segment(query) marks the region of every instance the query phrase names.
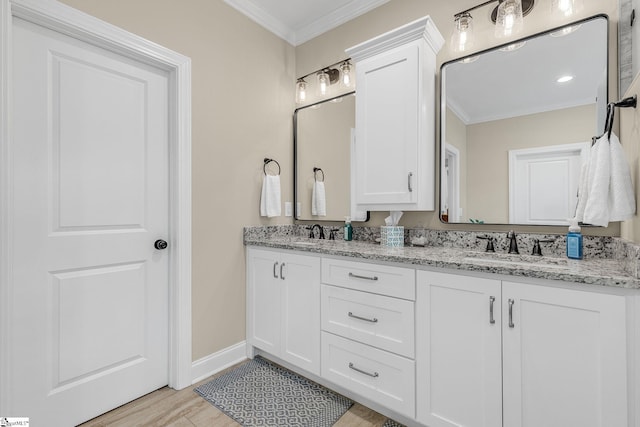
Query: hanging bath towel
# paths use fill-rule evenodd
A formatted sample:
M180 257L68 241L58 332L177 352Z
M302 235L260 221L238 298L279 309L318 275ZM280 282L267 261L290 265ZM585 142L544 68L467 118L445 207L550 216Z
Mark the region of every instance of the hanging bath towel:
M324 182L318 181L314 181L312 192L312 204L311 202L312 210L312 215L317 216L326 216L326 200L325 187Z
M280 175L270 175L266 174L263 178L260 206L260 216L273 217L281 216L281 200Z
M595 144L592 146L590 155L586 181L587 186L586 191L586 200L582 222L589 224L607 227L609 220L609 190L611 166L610 161L610 145L606 134L596 140Z
M610 214L609 221L620 221L627 220L635 214L636 210L635 194L632 183L630 171L625 155L624 151L617 136L612 132L610 140L611 173L609 198Z

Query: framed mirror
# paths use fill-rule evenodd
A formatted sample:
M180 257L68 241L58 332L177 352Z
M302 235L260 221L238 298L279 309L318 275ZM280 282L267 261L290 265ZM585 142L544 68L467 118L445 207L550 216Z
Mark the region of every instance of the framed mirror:
M582 161L591 142L591 136L602 134L608 99L608 21L606 15L599 15L444 64L441 69L441 180L440 221L451 223L516 224L525 225L568 225L567 219L574 216L577 199L577 189Z
M355 124L355 91L296 109L294 113L294 193L295 219L300 220L327 221L344 221L348 215L354 221L367 221L368 212L354 212L351 203L351 177L350 162ZM312 209L315 201L317 209Z

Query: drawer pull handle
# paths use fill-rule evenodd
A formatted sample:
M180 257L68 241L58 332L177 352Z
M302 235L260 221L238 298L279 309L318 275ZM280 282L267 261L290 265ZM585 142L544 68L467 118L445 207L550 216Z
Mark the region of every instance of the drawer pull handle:
M513 299L509 299L508 302L508 317L509 315L508 324L509 328L514 328L515 326L513 320L513 306L515 301Z
M360 369L354 366L354 364L350 362L349 364L349 368L362 374L375 378L379 377L379 373L377 372L371 373Z
M278 277L276 271L276 269L279 263L277 262L275 262L273 268L273 277L277 279Z
M377 276L373 276L373 277L357 275L350 272L349 275L349 277L368 280L375 281L379 280Z
M490 324L495 324L494 311L495 296L490 296L490 305L489 309L490 319Z
M283 274L283 268L285 265L285 263L282 263L280 266L280 276L281 280L285 280L285 278Z
M363 317L356 315L355 316L352 312L348 312L348 316L352 318L358 319L364 321L373 323L377 323L379 319L375 318L371 318L373 319Z

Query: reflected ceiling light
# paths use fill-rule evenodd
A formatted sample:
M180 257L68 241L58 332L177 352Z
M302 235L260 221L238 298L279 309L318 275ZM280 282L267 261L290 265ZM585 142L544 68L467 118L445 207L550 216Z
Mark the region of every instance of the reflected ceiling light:
M459 61L459 62L467 64L470 63L477 61L480 58L478 57L480 56L477 55L473 56L467 57Z
M557 79L557 83L565 83L570 81L575 77L571 75L564 75L566 76L562 76Z
M562 37L572 33L578 29L580 28L581 24L575 24L577 25L573 25L565 27L564 27L556 31L551 32L549 36L556 37Z
M517 50L524 46L526 43L526 41L520 41L522 42L513 43L503 47L498 50L505 52L509 52Z
M490 0L458 13L454 15L454 29L451 38L451 49L453 53L458 53L469 50L473 44L473 19L471 11L490 4L498 2L498 4L493 10L490 16L493 23L496 24L495 29L495 36L501 38L510 37L522 31L523 25L523 17L527 15L533 8L534 4L534 0Z

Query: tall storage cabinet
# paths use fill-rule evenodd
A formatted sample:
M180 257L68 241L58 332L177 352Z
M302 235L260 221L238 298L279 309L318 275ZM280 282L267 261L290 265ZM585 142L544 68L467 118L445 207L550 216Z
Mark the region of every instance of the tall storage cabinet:
M351 166L355 171L355 203L360 210L433 210L435 206L435 86L436 55L445 41L428 16L346 50L356 65L358 87L356 99L356 134L355 151Z
M320 375L320 257L301 255L283 251L276 251L253 248L247 248L247 255L247 335L250 345L263 350L314 374Z

